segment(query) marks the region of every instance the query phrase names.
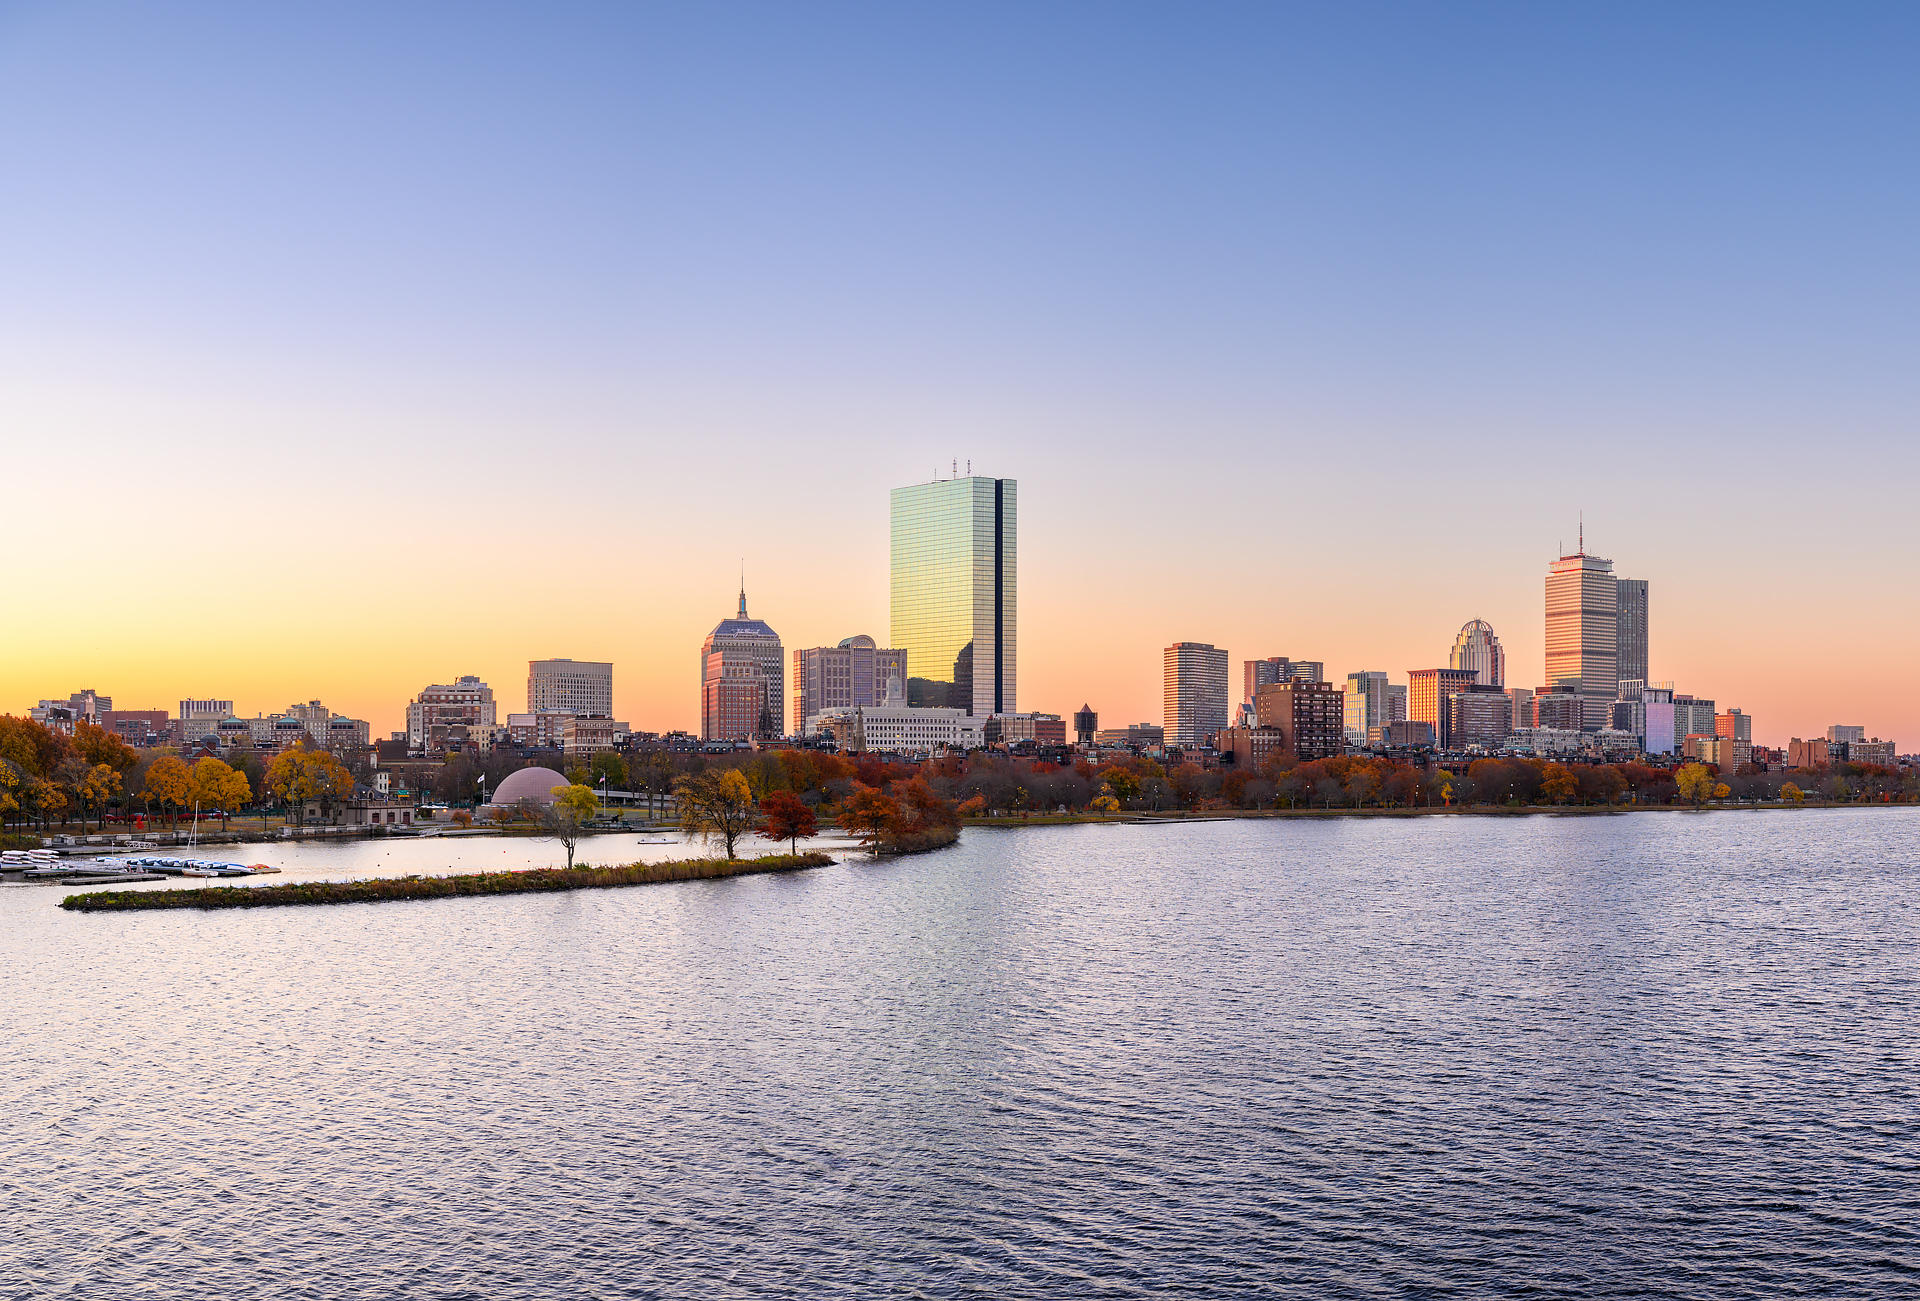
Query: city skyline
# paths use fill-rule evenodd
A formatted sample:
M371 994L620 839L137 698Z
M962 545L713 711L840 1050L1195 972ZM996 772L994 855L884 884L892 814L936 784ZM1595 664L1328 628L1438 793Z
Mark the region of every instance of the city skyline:
M0 21L0 113L22 124L0 147L22 201L0 213L0 414L17 483L8 618L31 632L0 640L0 710L93 684L140 708L219 693L248 714L319 696L389 732L419 687L474 673L505 693L537 655L616 662L614 714L653 729L699 727L685 663L748 563L756 610L793 647L888 631L886 492L970 462L1021 482L1020 708L1155 719L1159 650L1180 639L1325 662L1328 674L1444 663L1451 633L1476 616L1501 631L1510 685L1544 683L1537 576L1589 515L1590 547L1657 588L1650 676L1747 708L1773 744L1847 718L1920 737L1920 686L1904 671L1920 619L1898 560L1920 446L1906 373L1920 327L1919 180L1883 162L1911 153L1910 17L1866 13L1842 30L1784 12L1749 16L1729 57L1727 22L1706 11L1596 23L1573 13L1258 13L1187 25L1135 15L984 15L952 31L930 16L635 14L467 15L457 55L426 17L336 10L177 22L108 4L18 10ZM1300 494L1236 538L1213 504L1292 472L1302 456L1367 465L1366 492ZM1701 540L1700 485L1722 492L1743 528ZM1656 469L1571 493L1563 461ZM1500 512L1471 534L1444 507L1491 500ZM1785 648L1822 630L1819 673ZM1797 528L1813 509L1835 516L1817 545ZM195 509L221 522L210 539L184 535ZM535 598L539 635L508 611Z

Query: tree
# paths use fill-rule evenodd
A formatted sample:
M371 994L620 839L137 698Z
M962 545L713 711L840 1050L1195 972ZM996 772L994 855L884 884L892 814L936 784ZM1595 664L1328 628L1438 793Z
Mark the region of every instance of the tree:
M1697 810L1711 796L1715 785L1714 776L1704 764L1686 764L1679 770L1674 779L1680 795L1694 804Z
M302 746L285 750L268 765L265 778L266 787L279 799L295 807L297 820L303 822L305 806L310 801L319 801L323 818L330 816L335 801L351 796L353 788L352 774L329 752Z
M1110 814L1119 811L1120 807L1119 801L1110 794L1103 793L1090 802L1089 808L1103 814Z
M225 829L233 807L249 802L252 798L252 790L245 776L221 760L208 756L197 761L192 769L190 797L198 807L218 809Z
M784 839L790 841L790 852L797 854L797 839L813 836L817 830L817 819L812 809L794 791L781 789L770 792L760 800L762 825L758 833L760 837L773 841Z
M1578 781L1569 769L1558 763L1548 763L1545 767L1539 792L1557 804L1561 804L1578 794Z
M1114 797L1122 803L1129 803L1138 798L1140 791L1140 780L1134 773L1123 767L1115 767L1102 774L1104 781Z
M132 768L138 760L138 754L120 737L93 724L82 721L76 725L73 743L82 758L91 766L106 765L116 772L123 774Z
M751 830L756 816L752 790L747 780L738 770L728 769L716 772L705 772L675 779L674 791L679 803L681 827L685 834L718 837L724 842L726 857L730 860L736 857L735 846L739 837Z
M121 774L105 762L93 766L76 785L75 790L82 812L82 835L86 832L85 812L90 804L103 819L105 803L121 789Z
M1791 801L1797 806L1803 803L1806 793L1798 786L1791 782L1787 782L1780 788L1780 795L1783 800Z
M169 754L161 757L152 764L145 776L144 789L149 798L163 806L176 810L185 804L190 797L192 773L187 764L177 756Z
M1720 783L1715 785L1712 793L1712 797L1717 800L1723 800L1732 794L1730 786L1724 783Z
M551 787L553 801L542 809L539 822L547 836L558 841L565 848L567 869L572 869L575 850L582 828L595 817L599 801L593 788L583 784Z
M903 816L898 804L873 787L858 784L843 805L839 820L842 828L852 833L877 857L884 839L900 825Z

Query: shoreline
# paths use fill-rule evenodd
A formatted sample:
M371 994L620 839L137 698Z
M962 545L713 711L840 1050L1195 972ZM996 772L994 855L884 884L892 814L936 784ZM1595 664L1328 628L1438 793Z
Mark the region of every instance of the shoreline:
M1456 816L1476 817L1609 816L1628 814L1660 814L1806 812L1915 807L1910 801L1877 803L1806 804L1778 803L1734 804L1709 803L1698 808L1681 805L1626 804L1611 806L1554 805L1393 808L1337 808L1254 810L1228 809L1197 811L1125 812L1117 814L1059 813L965 818L961 824L968 828L1005 829L1034 826L1091 825L1172 825L1251 820L1370 817L1405 818Z
M101 891L68 895L57 906L70 912L94 912L237 909L365 903L629 887L829 867L839 860L827 854L814 851L796 855L773 855L750 859L697 859L609 867L543 868L502 872L375 878L341 882L299 882L268 886L213 886L195 889Z

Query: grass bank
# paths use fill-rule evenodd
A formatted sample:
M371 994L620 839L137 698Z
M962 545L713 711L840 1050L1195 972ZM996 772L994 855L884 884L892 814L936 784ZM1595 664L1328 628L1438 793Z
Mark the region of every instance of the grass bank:
M592 889L707 879L827 866L834 861L828 854L814 852L749 859L690 860L600 868L542 869L436 877L416 876L343 882L304 882L262 887L210 887L198 889L124 890L71 894L61 901L61 908L79 912L197 909L202 910L353 903Z
M882 843L879 854L883 857L922 853L947 847L956 843L959 839L960 829L958 825L937 826L918 833L907 833L892 837Z

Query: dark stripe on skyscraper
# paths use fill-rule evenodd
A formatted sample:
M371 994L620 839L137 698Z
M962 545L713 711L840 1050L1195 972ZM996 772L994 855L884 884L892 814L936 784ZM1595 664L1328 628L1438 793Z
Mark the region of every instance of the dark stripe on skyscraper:
M995 486L993 543L994 547L994 713L1003 713L1003 603L1004 599L1003 572L1004 555L1003 508L1004 480L996 479Z

